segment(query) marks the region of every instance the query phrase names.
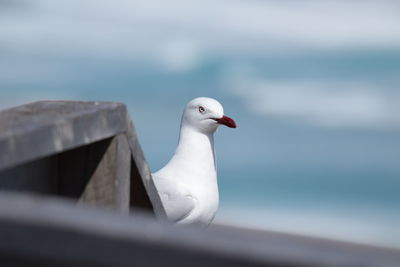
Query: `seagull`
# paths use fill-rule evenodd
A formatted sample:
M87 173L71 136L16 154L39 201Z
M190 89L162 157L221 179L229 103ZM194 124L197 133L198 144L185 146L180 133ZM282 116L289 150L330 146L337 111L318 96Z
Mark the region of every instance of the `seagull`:
M219 202L214 144L214 134L220 124L232 128L236 128L236 124L234 120L224 115L224 111L222 106L217 100L206 97L200 97L192 100L186 105L181 120L179 140L177 148L175 153L169 162L160 170L152 174L153 180L160 197L168 220L174 223L181 224L195 224L203 226L208 226L215 216Z

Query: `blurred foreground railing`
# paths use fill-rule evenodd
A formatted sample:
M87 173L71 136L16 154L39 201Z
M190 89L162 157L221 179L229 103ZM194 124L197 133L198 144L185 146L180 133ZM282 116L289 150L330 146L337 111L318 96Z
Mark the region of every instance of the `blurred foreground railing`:
M0 112L0 266L176 266L386 266L400 266L400 254L398 250L262 231L248 230L222 226L212 226L205 231L186 227L178 227L155 221L152 215L155 208L162 212L162 208L132 124L124 105L115 103L73 102L38 102ZM150 212L140 212L139 207Z

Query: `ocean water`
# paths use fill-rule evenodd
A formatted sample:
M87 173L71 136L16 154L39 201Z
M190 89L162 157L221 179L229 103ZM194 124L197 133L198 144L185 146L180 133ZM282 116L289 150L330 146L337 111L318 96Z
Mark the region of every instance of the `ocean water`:
M160 13L147 4L123 0L111 6L102 1L85 1L85 9L79 0L67 4L41 0L34 4L23 0L14 5L0 2L3 12L0 33L0 109L41 99L61 99L117 101L127 104L150 168L155 171L163 166L173 154L177 143L181 111L190 99L200 96L214 97L223 104L226 114L235 119L238 125L237 129L220 128L216 134L220 204L216 222L277 231L282 231L396 247L400 247L400 115L400 20L394 11L400 8L395 2L364 2L365 15L358 13L360 2L319 3L311 0L303 7L291 2L279 3L272 1L238 1L228 4L224 1L204 1L189 5L174 0ZM219 11L214 14L210 10L226 10L223 20ZM331 15L319 16L329 8ZM148 1L158 6L161 1ZM282 19L292 16L293 22ZM318 19L318 26L310 17Z

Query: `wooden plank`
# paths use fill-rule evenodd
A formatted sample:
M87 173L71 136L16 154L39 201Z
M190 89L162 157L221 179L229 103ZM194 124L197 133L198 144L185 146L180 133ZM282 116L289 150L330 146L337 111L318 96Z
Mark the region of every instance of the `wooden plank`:
M330 266L399 267L400 251L393 249L367 246L299 236L218 226L202 231L186 227L179 227L157 223L149 217L136 211L136 216L125 216L86 207L77 207L72 203L53 199L0 193L0 266L54 266L101 266L105 267L150 266L209 266L278 266L282 267L309 266Z
M0 170L7 168L43 157L102 140L126 131L126 123L127 113L126 106L119 103L97 102L57 101L41 101L5 110L0 112Z
M102 154L102 158L96 165L95 169L88 182L82 195L80 196L79 203L84 204L90 204L105 208L108 208L125 212L129 212L130 204L130 152L127 140L125 135L121 134L112 139L108 145L105 153L99 152L93 154Z

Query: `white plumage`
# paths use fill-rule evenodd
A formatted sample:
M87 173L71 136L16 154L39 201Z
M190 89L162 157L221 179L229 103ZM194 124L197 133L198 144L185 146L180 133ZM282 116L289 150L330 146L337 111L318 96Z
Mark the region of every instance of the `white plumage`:
M175 153L169 162L160 170L152 174L156 187L169 220L178 223L208 225L213 219L217 211L219 200L213 134L221 123L232 128L236 128L235 122L224 114L223 107L219 102L211 98L201 97L194 99L187 104L182 116L179 140L177 148Z

